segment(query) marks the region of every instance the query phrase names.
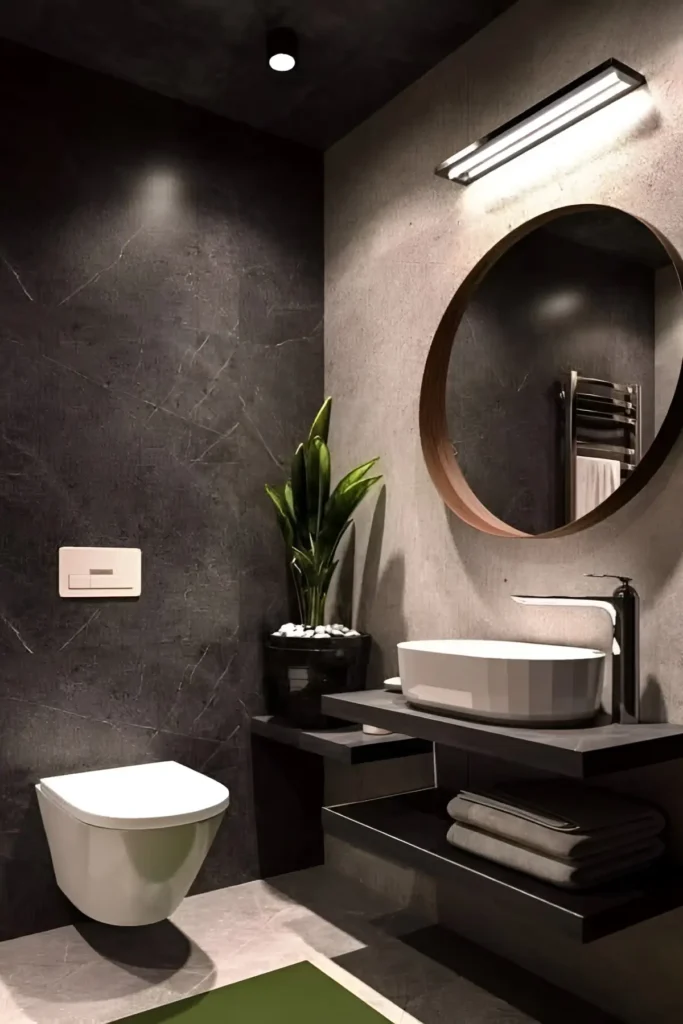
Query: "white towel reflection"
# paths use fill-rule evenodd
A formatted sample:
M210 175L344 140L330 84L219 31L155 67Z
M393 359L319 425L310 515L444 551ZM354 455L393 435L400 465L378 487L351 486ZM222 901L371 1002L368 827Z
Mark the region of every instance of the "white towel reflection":
M577 456L576 463L575 518L580 518L590 512L608 498L621 484L621 469L619 461L595 457Z

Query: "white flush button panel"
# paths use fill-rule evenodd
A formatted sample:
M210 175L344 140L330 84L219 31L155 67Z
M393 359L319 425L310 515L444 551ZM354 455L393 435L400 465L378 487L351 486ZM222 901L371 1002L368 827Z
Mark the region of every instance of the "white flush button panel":
M62 547L59 550L59 595L65 598L84 598L139 597L141 593L141 548Z

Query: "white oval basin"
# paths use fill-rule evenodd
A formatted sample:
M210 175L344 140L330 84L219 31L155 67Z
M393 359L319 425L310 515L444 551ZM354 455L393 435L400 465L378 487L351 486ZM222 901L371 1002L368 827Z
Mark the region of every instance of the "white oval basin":
M464 716L512 724L569 724L592 719L599 709L606 654L595 649L510 641L456 639L452 640L412 641L398 644L399 669L403 693L411 704Z

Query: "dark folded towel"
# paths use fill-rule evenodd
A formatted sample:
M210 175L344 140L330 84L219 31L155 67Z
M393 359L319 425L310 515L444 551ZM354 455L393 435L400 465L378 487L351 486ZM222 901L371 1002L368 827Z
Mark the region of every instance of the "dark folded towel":
M636 871L645 867L659 858L664 851L664 844L657 839L651 839L606 857L587 858L579 862L553 858L462 824L454 823L448 831L447 840L454 846L487 859L564 888L577 889L586 889Z
M448 813L453 819L496 837L508 840L551 857L576 860L602 855L647 841L661 832L665 825L664 816L657 808L639 800L567 780L534 780L502 784L487 792L462 791L448 803Z

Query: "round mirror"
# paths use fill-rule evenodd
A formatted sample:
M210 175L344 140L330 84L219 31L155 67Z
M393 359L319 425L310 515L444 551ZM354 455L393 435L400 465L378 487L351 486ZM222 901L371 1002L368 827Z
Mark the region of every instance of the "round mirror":
M664 460L682 426L683 304L680 257L662 235L635 217L603 205L559 209L536 219L501 241L470 274L448 308L435 337L426 366L421 395L421 429L423 448L430 474L446 503L467 522L489 533L507 536L532 536L573 532L606 517L631 498Z

